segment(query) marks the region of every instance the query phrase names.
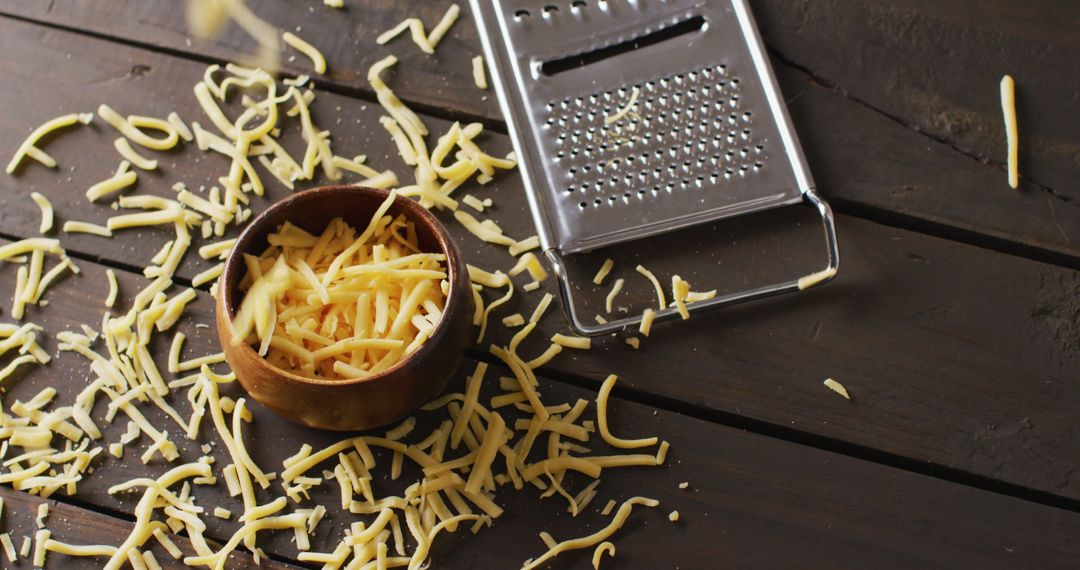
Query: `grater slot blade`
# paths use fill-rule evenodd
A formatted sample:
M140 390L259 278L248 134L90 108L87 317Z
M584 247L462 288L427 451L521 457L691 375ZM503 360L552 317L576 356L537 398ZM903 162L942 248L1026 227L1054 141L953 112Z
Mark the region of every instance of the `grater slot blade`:
M540 64L540 72L545 75L552 76L571 70L583 67L633 51L678 38L701 30L707 24L702 16L697 15L660 28L655 31L631 38L614 45L586 52L546 61Z

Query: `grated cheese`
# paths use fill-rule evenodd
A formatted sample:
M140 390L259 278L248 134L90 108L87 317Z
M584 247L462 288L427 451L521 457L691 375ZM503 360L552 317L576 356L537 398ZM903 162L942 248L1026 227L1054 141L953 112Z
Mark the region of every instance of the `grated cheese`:
M601 285L603 281L613 268L614 264L613 259L607 258L603 263L597 272L593 279L593 283L597 285Z
M799 278L798 283L798 289L803 290L830 279L837 274L837 270L834 266Z
M91 201L95 201L100 198L114 193L132 185L137 181L137 174L133 171L128 170L130 163L125 159L120 165L112 177L97 183L90 187L86 192L87 199Z
M472 67L474 83L478 89L487 89L488 85L483 56L481 55L476 55L472 60Z
M643 311L643 312L640 324L639 325L639 333L647 337L649 336L656 314L655 310L648 308Z
M394 27L388 30L376 38L376 44L383 45L395 38L407 29L410 30L413 42L426 54L434 54L434 48L429 41L422 22L416 18L407 18Z
M38 231L43 234L49 231L53 227L54 211L51 202L44 196L37 192L31 192L31 199L39 206L42 216L42 220Z
M126 138L121 137L114 140L114 147L124 160L137 167L144 170L153 170L157 169L158 165L157 161L145 158L137 153L131 146Z
M1016 189L1019 185L1018 162L1018 133L1015 94L1015 83L1012 77L1006 74L1002 79L1000 84L1001 102L1006 130L1008 182L1011 188Z
M119 292L119 288L115 273L112 269L107 269L106 273L109 285L109 291L105 301L106 307L113 307Z
M509 253L514 256L520 255L520 254L540 247L539 236L534 235L519 241L517 243L508 247ZM485 207L490 207L490 199L487 199Z
M460 7L455 3L450 6L436 25L432 29L427 38L429 45L434 49L456 21L460 13Z
M306 56L312 61L315 72L322 74L326 73L327 67L326 59L320 51L311 44L290 32L286 31L282 36L283 40L289 45Z
M610 395L617 381L617 376L613 374L608 376L602 384L596 400L597 410L597 422L602 439L609 445L617 448L628 449L646 447L657 444L658 438L654 436L649 438L629 440L616 437L609 431L607 406Z
M59 129L80 123L89 124L94 116L89 113L74 113L54 118L46 122L34 130L21 144L6 168L7 174L13 174L19 166L25 156L31 158L50 168L55 168L57 163L52 157L36 146L39 140L49 134Z
M171 124L164 120L156 118L132 115L125 118L109 106L105 104L101 104L98 109L98 114L107 123L129 140L146 148L154 150L168 150L176 146L180 136ZM142 129L147 129L163 133L165 137L155 138L144 133Z
M270 246L256 262L262 275L241 282L245 295L234 320L233 343L257 343L259 352L271 363L309 377L328 378L362 377L388 368L424 343L440 321L446 297L438 283L446 278L444 254L420 253L411 224L402 216L384 216L396 196L393 191L372 218L367 228L359 235L339 218L331 222L319 237L285 223L269 238ZM328 323L310 317L322 307L323 314L341 315ZM414 237L405 239L395 232L399 229Z
M502 321L503 325L509 327L517 327L523 325L525 322L525 320L520 313L516 313L503 318Z
M527 271L534 280L538 282L545 280L548 276L547 272L534 254L530 252L523 255L519 258L517 263L507 272L511 276L515 276Z
M8 561L14 563L17 559L17 553L10 536L6 531L2 534L0 534L0 543L4 551Z
M653 286L657 294L658 300L658 309L662 309L665 307L666 303L664 291L659 281L652 272L640 265L639 265L634 269L640 274L647 278Z
M682 279L677 275L672 276L672 295L680 316L684 320L689 319L689 312L686 306L686 302L689 292L689 283Z
M592 559L592 563L594 570L598 570L602 558L605 553L614 558L616 551L615 545L609 541L605 541L598 545L594 551Z
M587 337L568 336L558 333L551 337L552 342L563 347L583 350L587 350L591 348L591 339Z
M503 513L494 498L500 486L528 482L568 499L570 512L579 513L596 497L599 478L577 491L568 485L567 470L595 477L608 467L657 464L666 451L666 441L657 455L570 457L590 453L586 447L560 438L584 442L595 429L591 421L576 423L588 403L544 405L532 367L552 359L565 347L588 349L590 339L555 334L544 354L527 361L516 352L554 299L546 293L527 322L519 313L503 319L507 326L524 326L508 346L491 349L515 375L501 406L522 405L532 416L515 445L516 430L478 399L483 375L480 365L462 393L433 401L434 409L445 406L451 418L412 446L401 441L417 426L413 417L383 437L354 437L316 453L308 446L286 461L281 476L284 495L259 505L254 485L267 489L277 475L260 471L247 452L240 428L251 418L243 399L235 402L219 394L217 384L234 381L235 375L214 373L208 366L222 361L220 353L181 361L184 335L175 333L169 351L169 374L195 373L179 378L163 377L151 356L152 334L172 328L196 294L189 287L169 298L172 276L191 244L191 229L222 237L228 224L241 223L252 214L246 194L263 192L250 160L253 155L285 186L311 178L317 165L327 173L348 172L369 178L363 183L398 186L394 172L371 169L361 157L346 159L330 151L329 133L314 126L309 107L314 96L305 78L285 82L290 88L279 97L267 72L228 65L224 79L212 65L194 91L218 136L193 123L190 130L174 112L162 119L121 115L104 105L98 113L124 136L117 144L135 152L128 141L156 150L194 139L200 149L225 155L233 164L206 199L175 184L176 200L147 195L122 197L117 205L147 211L111 217L106 230L169 224L177 231L144 272L151 283L131 299L126 315L103 315L100 355L91 348L98 333L57 335L62 348L87 357L93 376L74 406L42 411L56 391L23 405L28 414L3 444L26 444L33 471L7 481L43 496L62 488L71 494L100 448L89 449L90 439L102 437L90 416L96 396L107 399L107 422L120 412L128 416L128 434L106 448L117 455L145 433L144 463L157 453L170 462L180 457L175 444L139 410L143 404L153 403L195 440L207 408L231 459L221 472L230 495L242 497L241 528L222 546L206 542L205 508L196 506L189 484L216 484L209 459L175 468L156 480L136 479L110 489L111 493L145 487L135 512L136 524L122 545L69 545L39 535L40 557L49 552L110 557L106 567L158 568L147 542L153 537L174 559L184 558L165 532L187 533L195 553L183 562L221 569L232 551L241 546L264 558L255 536L277 529L293 532L298 551L310 548L309 537L327 510L322 505L286 512L290 498L297 503L311 500L309 490L336 478L351 511L379 515L370 525L355 523L331 553L302 552L299 559L348 568L421 567L438 535L470 521L473 533ZM253 317L256 341L259 321L274 332L268 344L302 363L322 357L334 361L334 372L369 371L414 344L393 333L400 327L415 327L423 337L437 324L441 306L426 294L446 293L437 266L399 262L419 253L409 249L409 233L391 217L376 216L379 227L368 239L370 268L359 269L334 255L335 246L352 244L357 235L330 237L316 256L319 237L293 228L279 229L273 255L249 259L249 288L273 272L279 256L292 256L287 289L271 304L276 318ZM516 166L512 154L503 159L485 154L474 141L483 129L479 124L453 126L430 153L424 140L428 129L384 84L378 74L396 61L389 57L372 67L369 77L383 107L402 136L401 154L414 160L416 183L399 190L429 207L458 209L450 193L475 176L480 184L492 181L494 170ZM547 275L533 250L540 246L537 235L514 241L493 221L454 213L458 221L483 240L508 247L520 267L535 279L525 289L536 288ZM378 284L368 288L366 309L325 319L310 308L342 305L334 279L377 280L391 277L412 282L397 295ZM373 447L390 451L390 477L401 476L405 460L417 464L425 474L399 497L376 497L372 491ZM32 246L0 247L0 260L30 256L15 297L37 297L56 274L31 270L34 256L63 255L58 243L37 242ZM232 18L258 38L260 22L240 0L194 0L191 5L210 6L202 32L212 31L215 18ZM292 102L286 116L299 116L307 149L299 163L278 145L278 104ZM475 286L506 287L506 295L477 311L483 331L491 312L512 297L514 285L506 275L469 269ZM137 181L129 163L142 167L137 156L124 161L114 176L87 191L92 200L115 193ZM220 110L231 87L267 89L264 101L241 95L244 113L232 121ZM181 417L166 399L172 388L190 387L191 417ZM455 4L424 39L434 48L459 15ZM224 260L234 243L227 240L199 248L202 258ZM543 431L549 434L548 456L535 462L528 453ZM78 459L49 474L48 453L69 453ZM390 336L391 343L357 342L359 330ZM338 461L319 478L305 475L307 470L326 460ZM218 276L220 264L196 276L195 285L207 284ZM467 195L461 200L479 213L492 204ZM53 452L57 435L71 440L69 451ZM119 293L110 271L110 306ZM214 516L232 516L223 506L213 506ZM423 278L432 283L410 300ZM449 454L464 442L463 456ZM550 539L549 550L567 549ZM77 271L63 256L61 266ZM412 538L406 544L402 521Z
M852 400L847 390L843 385L831 378L827 378L829 379L824 380L823 384L830 389L843 397L848 400Z
M678 522L680 517L679 512L675 510L668 514L668 520L672 522Z
M69 220L64 223L63 230L66 233L86 233L103 237L112 237L112 232L109 228L88 222Z
M612 288L606 297L605 302L605 311L610 314L613 310L614 299L622 289L625 280L621 278L615 281Z
M627 116L635 107L641 91L635 86L632 89L630 97L627 103L621 108L611 115L605 115L604 121L605 125L610 125L615 123Z
M49 507L48 503L42 503L38 506L37 513L35 519L35 523L37 528L41 529L45 528L45 520L49 514Z
M605 540L621 528L632 511L633 506L638 505L650 507L658 506L659 502L655 500L641 497L634 497L624 502L619 508L609 525L593 534L583 537L562 542L551 548L545 553L523 566L521 570L530 570L539 567L552 558L566 551L591 547Z

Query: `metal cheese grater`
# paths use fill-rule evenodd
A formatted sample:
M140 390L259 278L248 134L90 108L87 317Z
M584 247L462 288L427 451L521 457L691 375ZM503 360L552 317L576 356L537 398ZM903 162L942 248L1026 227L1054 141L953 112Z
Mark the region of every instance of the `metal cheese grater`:
M629 317L598 326L584 322L576 308L563 257L702 223L805 201L816 207L823 221L828 251L828 266L812 278L794 279L691 304L693 312L796 290L828 280L837 270L839 259L831 209L817 194L746 0L471 0L493 82L512 137L540 241L557 274L570 321L578 332L594 336L637 324L641 317ZM671 307L657 313L657 321L678 315ZM621 119L610 121L636 97L636 102Z

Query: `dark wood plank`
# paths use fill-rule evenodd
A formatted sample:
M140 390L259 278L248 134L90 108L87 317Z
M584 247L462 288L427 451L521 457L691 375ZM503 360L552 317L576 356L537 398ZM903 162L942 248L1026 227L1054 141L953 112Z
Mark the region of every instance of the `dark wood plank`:
M753 3L765 39L779 57L773 61L819 186L841 208L1036 257L1074 266L1080 263L1080 212L1074 187L1077 125L1058 111L1078 89L1068 66L1075 58L1075 43L1066 33L1076 10L1036 1L1017 8L1003 1L977 10L965 3L945 5L921 0L841 0L806 3L761 1ZM464 62L481 50L466 5L461 19L435 55L426 56L404 39L384 47L373 45L373 34L414 13L429 22L439 18L449 1L425 3L423 7L373 0L351 3L345 12L275 0L258 3L259 12L275 24L328 31L318 42L331 60L330 84L350 92L370 92L363 73L375 59L394 52L402 61L394 86L406 99L421 105L500 120L493 96L478 96ZM250 42L240 33L229 33L211 43L188 43L182 6L176 3L117 1L104 8L85 0L63 0L46 5L32 0L18 0L0 9L7 13L201 57L231 59L250 51ZM1022 174L1038 184L1026 184L1019 194L1007 188L1002 167L1004 147L997 81L1004 72L1014 73L1020 83ZM305 66L290 63L287 71L304 72ZM142 26L127 26L128 13Z
M408 38L408 32L383 47L375 43L375 37L409 17L420 17L428 31L440 20L453 1L445 0L417 3L406 3L389 0L346 1L344 9L338 10L316 3L299 3L286 0L266 0L250 4L260 17L280 29L292 31L318 47L328 60L328 74L320 79L348 89L370 92L366 77L368 68L389 53L397 55L403 64L397 73L402 81L398 92L402 98L430 108L463 111L491 120L501 120L497 99L492 91L480 92L473 85L471 59L482 52L477 33L469 12L468 0L458 2L462 15L432 55L425 54ZM0 12L123 39L128 42L187 53L222 61L242 61L256 52L257 44L232 23L220 37L208 41L191 38L187 26L184 3L167 0L136 1L120 0L103 5L79 1L48 4L18 1L0 8ZM290 50L281 59L281 71L292 74L312 74L311 64L305 57Z
M942 3L929 0L832 0L825 2L794 2L758 0L753 4L769 44L781 54L849 95L919 130L954 145L977 160L988 161L1000 167L1005 161L1004 131L997 83L1006 72L1017 80L1021 146L1021 177L1037 184L1025 186L1022 191L1050 200L1062 211L1075 213L1080 195L1076 189L1079 119L1061 111L1080 94L1080 80L1070 71L1080 49L1074 30L1080 19L1080 9L1074 4L1039 0L1021 3L1003 1Z
M50 530L52 539L74 545L92 544L119 545L126 539L134 526L131 522L57 500L46 500L0 485L0 497L4 502L3 518L0 522L0 532L6 532L11 536L17 550L21 547L24 537L32 537L38 529L35 521L39 505L44 502L49 503L49 513L44 526ZM51 552L46 555L45 569L82 569L101 568L104 558L72 557ZM244 552L238 552L231 555L228 562L229 568L291 569L297 566L263 558L257 566L251 556ZM155 541L148 548L164 569L187 568L182 562L175 560ZM20 558L14 563L9 562L4 554L0 551L0 565L4 568L33 568L32 557ZM173 535L174 542L187 555L194 555L195 551L186 538Z
M631 350L618 339L604 341L592 353L571 355L552 371L601 378L611 366L615 372L650 370L648 377L629 380L643 393L697 405L707 412L732 414L1064 496L1078 497L1069 465L1060 461L1061 450L1076 450L1070 430L1057 419L1075 404L1076 329L1075 302L1077 273L840 216L839 222L845 258L840 280L825 290L692 320L687 326L661 327L640 353ZM27 84L46 85L34 106L10 90L0 90L5 108L21 110L0 123L3 140L19 140L29 125L61 112L91 108L104 99L135 112L162 113L155 99L164 99L188 117L197 116L185 91L201 71L197 64L8 21L0 42L28 58L37 53L61 73L47 74L22 65L10 71ZM808 273L820 263L820 239L813 215L808 210L788 209L684 233L644 248L611 252L629 270L633 256L665 277L676 271L700 289L745 287L782 277ZM62 217L101 221L113 212L104 206L87 206L76 181L105 175L113 166L100 164L101 145L110 139L94 126L57 137L48 147L64 165L74 164L73 182L35 165L11 180L0 216L0 231L15 235L35 235L38 221L27 192L36 188L54 200ZM390 165L388 140L370 130L377 113L371 106L324 93L317 101L317 117L345 117L336 140L339 148L367 152L375 164ZM170 235L152 230L122 233L113 239L63 235L66 247L116 263L144 264ZM175 179L198 185L214 179L226 165L196 152L186 152L165 163L165 176L149 176L138 191L168 195ZM513 235L521 236L531 226L517 176L504 176L491 185L464 190L497 200L493 215ZM504 251L481 243L450 222L471 262L490 269L506 268L511 261ZM842 407L819 383L826 376L836 376L860 393L858 406ZM539 295L521 295L494 319L519 310L528 314ZM647 294L644 280L630 273L627 299ZM579 262L585 277L590 277L606 251ZM191 254L181 274L190 276L206 265ZM133 65L150 63L152 72L138 77L123 76ZM547 333L566 327L555 310L544 325ZM36 38L34 52L18 52L19 38ZM120 77L115 84L74 86L100 77ZM76 38L86 59L65 57ZM505 137L490 136L493 148L506 149ZM1000 461L1002 454L1023 457L1023 462ZM858 178L866 181L874 175L868 167ZM445 128L445 123L431 119L433 130ZM283 193L271 182L272 198ZM594 303L604 292L592 293Z
M618 547L617 566L625 568L713 568L718 561L738 567L770 567L901 568L935 566L968 567L1049 567L1069 565L1080 552L1080 515L718 425L615 398L611 407L613 429L628 436L656 434L674 444L665 468L610 470L603 474L600 494L582 517L570 518L559 500L537 500L535 490L497 493L508 513L476 537L462 532L437 543L433 563L440 568L513 567L545 550L536 533L545 529L562 539L594 532L607 520L596 512L609 500L641 495L659 498L661 507L636 513L614 540ZM103 268L84 261L82 277L65 280L46 295L51 305L30 315L52 334L81 322L94 321L101 310L96 301L105 290ZM304 441L321 447L345 435L298 428L255 404L248 442L254 458L265 469L274 469ZM130 446L123 462L106 458L80 487L76 500L106 509L130 513L135 497L105 495L107 487L137 474L154 476L168 468L158 459L143 467L132 457L142 442ZM61 402L79 388L56 380L84 377L85 363L64 353L50 367L33 369L11 382L8 398L26 398L48 384L58 387ZM314 550L329 551L355 517L338 512L336 489L329 483L313 493L314 500L329 506L331 523L322 523L313 542ZM192 335L185 356L216 350L211 332L193 325L211 322L211 301L202 293L178 327ZM547 403L594 398L593 392L541 378L541 390ZM227 497L222 486L194 488L200 505L222 505L239 512L239 501ZM293 558L296 550L283 533L260 536L259 544L276 555ZM397 483L376 477L380 492L399 492L413 477L409 469ZM421 414L415 438L440 421L441 413ZM202 454L170 427L186 461ZM568 555L552 567L586 566L587 554ZM208 516L213 536L225 536L233 525ZM491 396L502 367L492 366L482 397ZM664 376L641 371L623 381L664 380ZM128 295L142 278L120 273ZM170 397L182 414L189 410L182 392ZM105 429L107 442L120 435L123 421ZM461 390L461 376L473 367L468 361L450 389ZM665 517L672 510L680 510L681 522L672 525ZM223 445L212 450L218 465L224 465ZM0 288L10 288L10 274L0 272ZM148 417L162 426L165 420L147 408ZM382 471L384 475L389 456L378 455ZM574 477L572 487L579 488L586 482ZM78 531L63 535L74 542ZM236 397L235 385L223 388ZM262 501L273 495L259 491ZM203 437L217 438L204 428ZM690 489L677 489L684 480Z

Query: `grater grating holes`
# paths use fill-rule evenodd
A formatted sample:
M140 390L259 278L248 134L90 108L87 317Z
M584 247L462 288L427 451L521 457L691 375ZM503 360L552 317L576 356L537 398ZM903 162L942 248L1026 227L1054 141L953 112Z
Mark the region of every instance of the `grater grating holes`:
M752 141L753 112L740 109L739 78L729 76L726 63L640 83L636 111L613 125L602 124L604 118L618 111L629 97L632 87L626 86L547 103L545 124L554 131L555 162L568 162L566 194L590 194L597 197L577 202L581 209L610 205L678 189L703 188L763 169L764 141L753 141L757 157L751 161L749 148L728 148L739 142ZM647 168L651 155L659 162L670 161L668 168ZM727 167L720 171L721 156L710 149L723 150ZM726 126L734 128L708 138L709 134ZM596 164L596 174L590 174L589 162ZM642 188L650 182L660 182L650 189ZM640 166L633 163L635 155L639 157ZM640 146L647 152L632 151ZM596 178L610 171L606 178Z

